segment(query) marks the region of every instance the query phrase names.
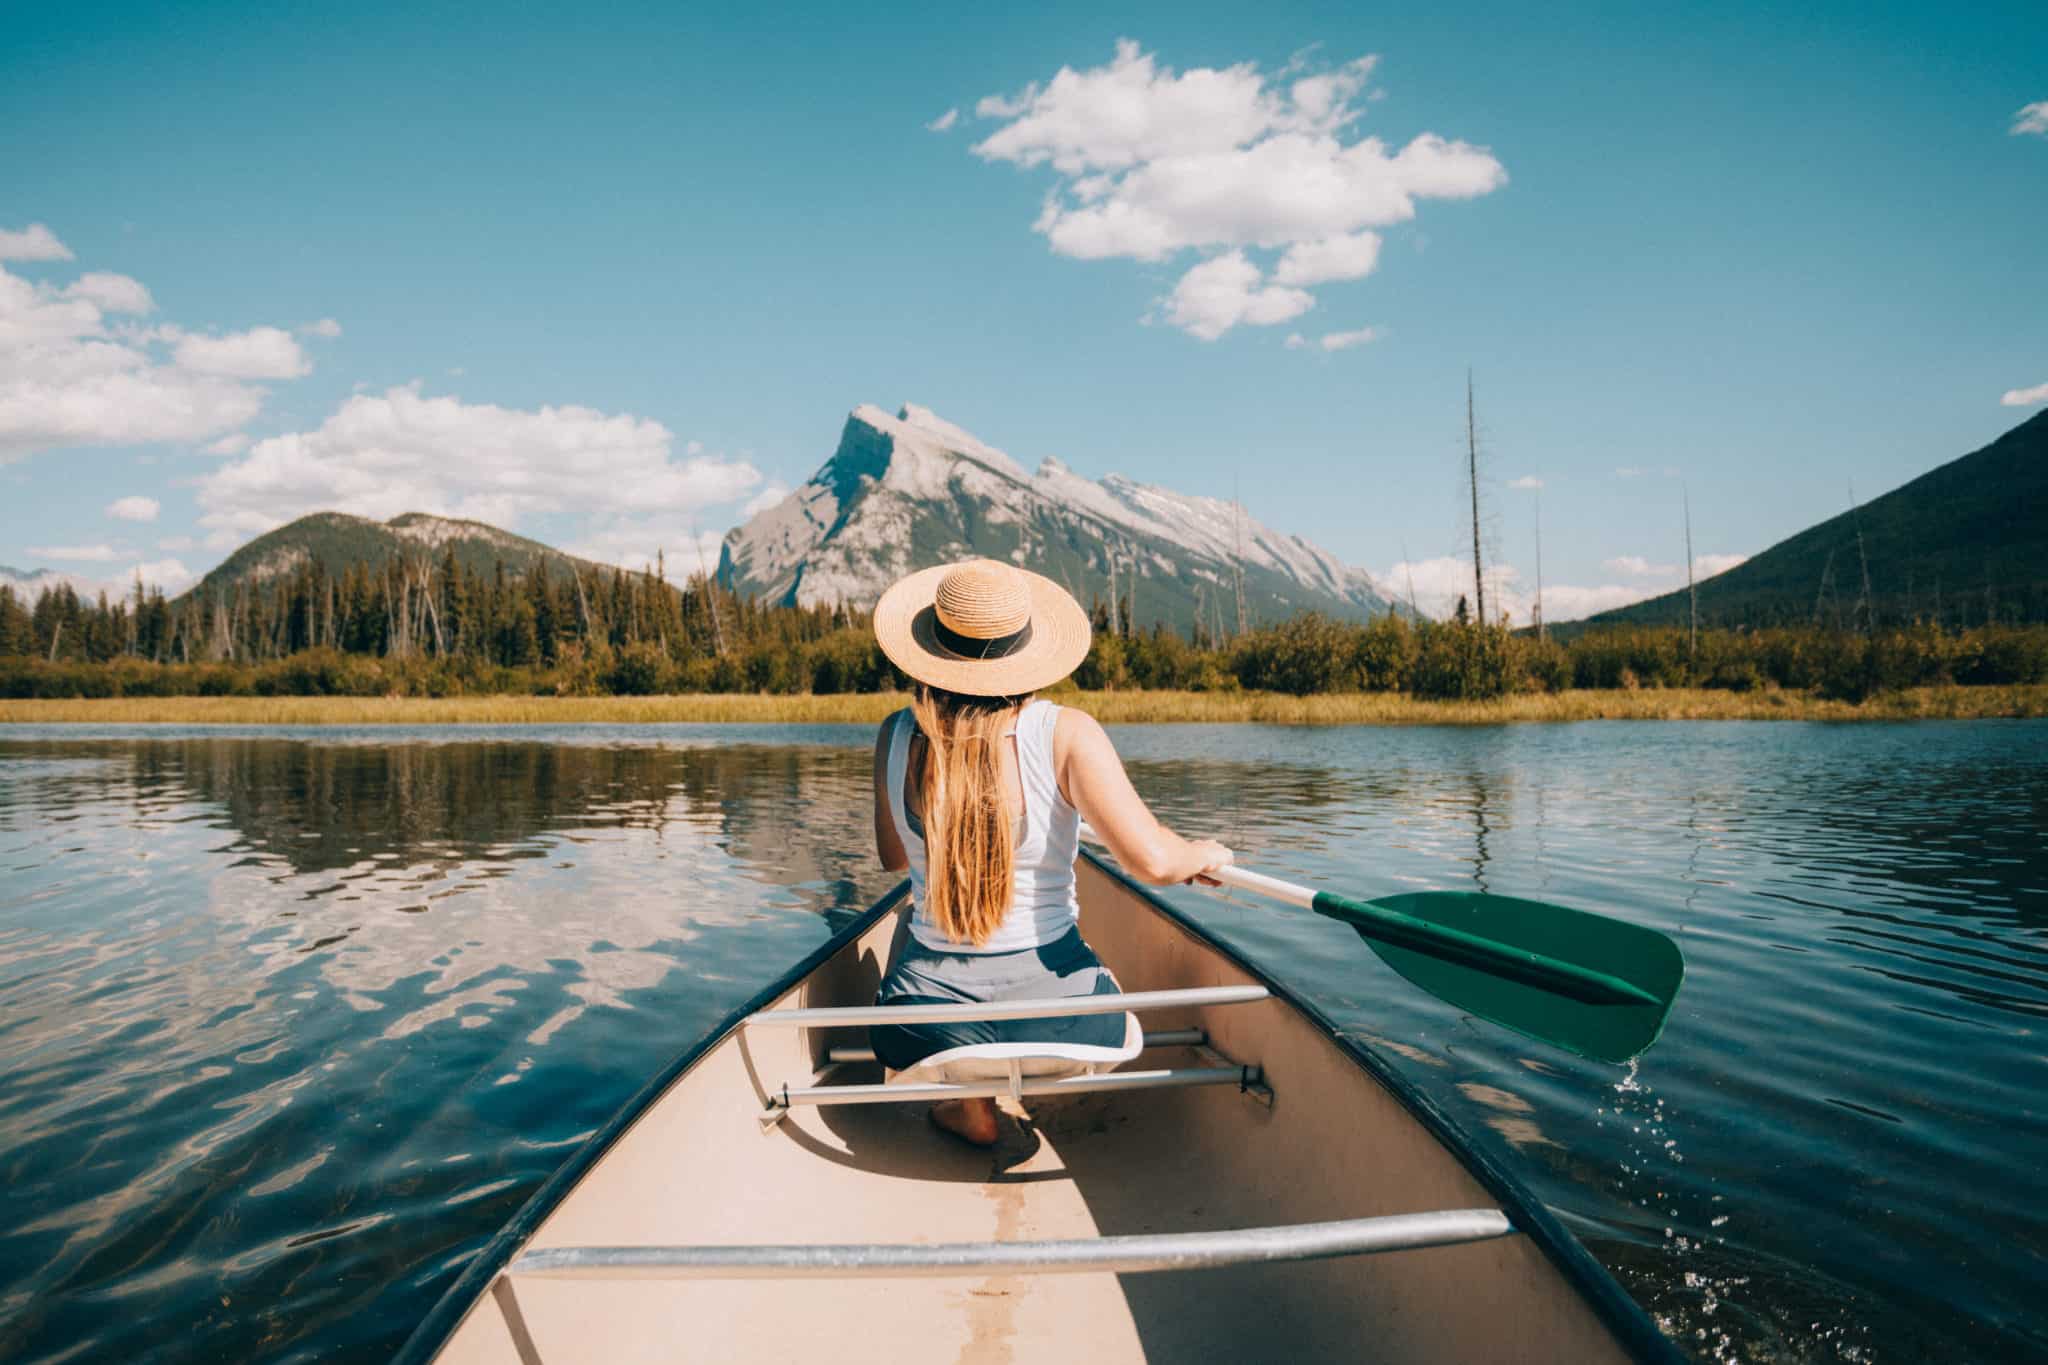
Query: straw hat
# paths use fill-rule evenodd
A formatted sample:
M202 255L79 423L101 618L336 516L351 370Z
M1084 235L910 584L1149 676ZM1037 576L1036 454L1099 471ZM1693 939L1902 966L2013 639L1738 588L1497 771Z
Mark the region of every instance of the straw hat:
M958 694L995 697L1023 695L1043 688L1069 675L1087 656L1091 631L1086 613L1068 592L1044 576L991 560L979 559L938 566L909 575L886 590L876 607L872 624L883 652L902 672L919 681Z

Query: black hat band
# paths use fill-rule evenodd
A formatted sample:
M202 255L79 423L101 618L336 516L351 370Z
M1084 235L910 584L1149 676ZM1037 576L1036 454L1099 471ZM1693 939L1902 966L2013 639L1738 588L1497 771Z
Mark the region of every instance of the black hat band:
M1028 619L1022 628L1007 635L985 638L971 637L952 630L933 612L933 627L936 640L950 652L963 658L986 661L1004 658L1019 651L1029 643L1032 635L1032 625Z

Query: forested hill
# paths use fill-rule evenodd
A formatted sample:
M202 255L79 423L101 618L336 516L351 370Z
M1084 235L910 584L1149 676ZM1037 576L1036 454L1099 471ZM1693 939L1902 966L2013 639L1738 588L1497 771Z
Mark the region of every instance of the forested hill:
M335 511L308 515L247 542L180 597L209 603L232 597L237 587L263 585L315 564L330 578L339 580L357 566L374 573L395 561L430 560L439 566L451 554L466 574L481 577L494 574L501 563L505 572L521 578L542 562L559 576L572 569L588 574L611 574L610 568L569 556L542 543L478 522L409 512L384 523Z
M1812 623L1853 627L1932 621L1952 626L2048 621L2048 410L2042 411L1982 449L1946 464L1862 506L1824 521L1697 585L1701 625L1754 626ZM1683 589L1587 619L1585 628L1611 623L1676 624L1687 621L1688 594Z

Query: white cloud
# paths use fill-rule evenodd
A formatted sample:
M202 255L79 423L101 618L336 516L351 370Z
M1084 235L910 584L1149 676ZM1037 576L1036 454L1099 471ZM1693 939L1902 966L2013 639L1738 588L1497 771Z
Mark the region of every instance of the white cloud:
M221 455L234 455L246 450L252 442L252 438L245 432L232 432L202 447L206 453Z
M2009 390L2002 395L2001 405L2017 407L2032 406L2048 402L2048 382L2030 388Z
M2048 99L2028 104L2019 110L2009 131L2013 135L2037 135L2048 136Z
M1582 618L1656 596L1685 585L1681 566L1655 565L1638 556L1618 556L1605 562L1608 571L1636 579L1632 582L1585 585L1546 582L1541 590L1544 618L1552 624ZM1473 597L1473 578L1470 560L1456 556L1442 556L1410 563L1399 563L1373 577L1397 600L1406 601L1411 573L1418 607L1426 614L1443 620L1451 615L1458 596ZM1514 565L1498 562L1487 565L1487 606L1490 619L1505 608L1513 625L1529 625L1535 621L1535 588ZM1708 554L1695 557L1696 572L1702 579L1746 561L1743 554Z
M1200 339L1211 342L1238 324L1270 325L1291 320L1313 306L1314 298L1303 290L1261 284L1261 271L1240 251L1231 251L1194 267L1183 276L1165 303L1168 320Z
M772 482L765 486L741 507L740 516L742 520L749 519L760 512L776 505L789 496L791 490L779 482Z
M289 335L273 327L221 337L196 337L171 324L152 326L110 318L151 313L155 307L148 291L138 280L107 272L86 272L64 286L31 281L0 268L0 464L43 450L66 447L200 441L234 431L258 414L267 392L253 380L295 377L310 368ZM1 236L0 255L42 251L41 259L59 259L62 244L35 228Z
M1628 575L1634 577L1668 577L1679 572L1677 566L1666 564L1654 564L1641 556L1627 555L1603 560L1603 565L1609 572Z
M174 557L159 560L141 562L134 565L122 577L123 585L132 590L133 582L139 577L147 587L160 587L168 594L175 594L199 577Z
M1372 272L1378 260L1381 239L1377 233L1364 232L1352 235L1342 235L1315 242L1297 243L1287 248L1274 271L1274 282L1284 285L1305 286L1363 278Z
M139 282L130 277L108 272L87 272L61 291L62 297L83 300L94 305L104 313L117 313L139 315L154 311L154 302L147 289Z
M1700 577L1710 577L1726 571L1746 562L1749 556L1745 554L1702 554L1694 557L1694 567L1696 575Z
M324 318L303 325L297 329L303 334L328 339L337 338L342 335L342 326L334 318Z
M694 554L691 524L700 509L739 501L757 488L763 476L749 463L707 455L672 457L672 434L656 421L573 406L514 409L425 394L415 385L348 398L317 429L268 437L199 482L200 524L231 543L315 510L337 510L383 520L411 510L477 520L510 530L528 526L541 518L566 518L581 527L581 549L602 548L606 558L651 558L657 549Z
M1412 585L1416 605L1425 614L1441 620L1453 614L1457 598L1463 595L1470 608L1474 593L1474 577L1470 560L1454 556L1438 556L1430 559L1397 563L1383 574L1375 572L1374 577L1399 600L1407 600ZM1512 567L1497 563L1487 566L1488 607L1489 617L1494 616L1496 602L1503 600L1503 591L1518 575Z
M46 225L37 222L21 230L0 229L0 260L44 261L73 259L73 254Z
M1293 350L1301 349L1309 345L1303 335L1299 333L1290 333L1283 343L1286 349Z
M1547 624L1576 620L1643 600L1664 590L1631 585L1610 584L1587 586L1564 584L1545 584L1542 595L1544 615ZM1515 620L1521 624L1534 624L1534 596L1516 592L1511 603Z
M312 367L301 347L289 332L277 327L261 326L243 332L214 336L186 334L179 337L173 354L176 365L195 373L247 380L298 378L310 373Z
M1373 326L1355 330L1327 333L1320 338L1319 345L1326 353L1348 349L1367 344L1379 339L1383 333Z
M198 577L176 558L133 563L125 572L110 573L103 577L68 571L46 569L32 574L14 574L0 571L0 586L11 586L20 597L32 603L43 591L66 585L83 598L92 599L103 593L110 599L131 597L138 577L147 588L160 588L168 595L176 595Z
M715 574L720 560L724 532L665 522L652 518L616 519L562 548L570 555L636 570L653 570L659 558L667 581L681 583L700 573Z
M1643 467L1616 467L1614 472L1617 477L1625 479L1631 479L1641 477L1647 472Z
M958 108L949 108L944 113L925 125L927 130L937 133L943 133L949 131L957 122L959 114Z
M1542 479L1533 475L1525 475L1509 481L1508 488L1522 490L1541 490L1545 485Z
M156 499L139 495L121 497L108 505L104 510L108 516L123 520L139 522L152 522L159 516L160 504Z
M1505 170L1487 150L1425 132L1394 151L1377 136L1346 140L1376 59L1369 57L1326 71L1302 74L1299 62L1269 76L1252 63L1175 72L1124 39L1107 65L1080 71L1064 67L1043 85L979 101L976 112L1006 122L972 149L983 158L1028 168L1048 166L1060 177L1034 226L1057 254L1086 259L1121 257L1160 262L1188 249L1224 252L1193 268L1198 272L1254 249L1278 254L1267 293L1365 277L1378 263L1381 238L1373 229L1411 220L1419 199L1483 196L1506 182ZM1257 316L1197 307L1179 325L1206 340ZM1290 317L1306 309L1289 294ZM1246 261L1263 279L1266 266Z
M108 562L117 558L120 552L106 544L87 545L31 546L26 549L27 556L40 559L81 562Z

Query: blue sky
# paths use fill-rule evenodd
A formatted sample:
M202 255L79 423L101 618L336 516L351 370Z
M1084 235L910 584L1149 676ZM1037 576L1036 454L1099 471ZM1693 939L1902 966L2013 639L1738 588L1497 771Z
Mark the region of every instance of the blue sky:
M2037 5L1485 8L1231 5L761 9L739 16L677 6L362 5L15 6L0 63L0 513L0 564L116 579L140 562L175 585L263 526L321 506L470 513L604 557L681 556L820 464L854 404L920 402L1017 456L1243 499L1254 515L1384 575L1407 555L1428 593L1464 539L1460 474L1465 369L1476 374L1494 550L1530 585L1533 478L1539 478L1552 617L1682 581L1681 483L1701 555L1743 555L1986 442L2048 400L2047 203L2048 37Z

